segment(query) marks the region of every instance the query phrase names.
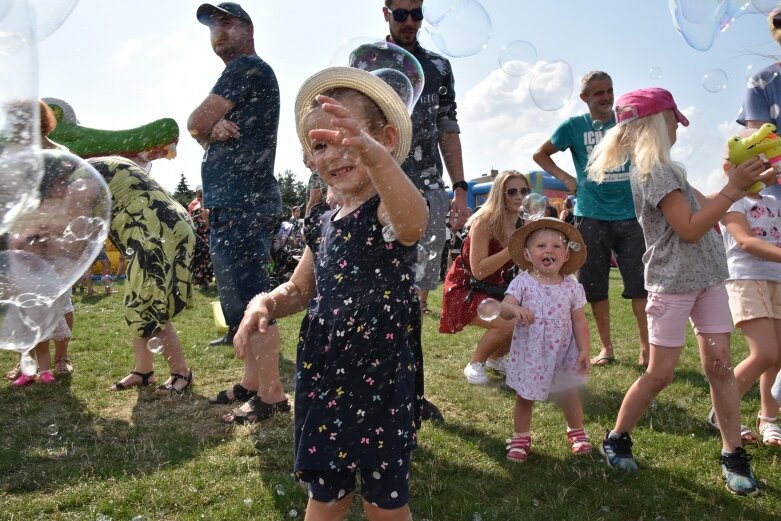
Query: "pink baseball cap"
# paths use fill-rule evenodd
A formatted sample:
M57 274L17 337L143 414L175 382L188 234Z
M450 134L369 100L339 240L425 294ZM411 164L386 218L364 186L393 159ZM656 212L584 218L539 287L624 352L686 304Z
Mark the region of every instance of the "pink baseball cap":
M673 111L678 122L684 126L688 126L690 121L679 111L671 93L664 89L656 87L650 87L629 92L619 97L615 105L616 120L619 124L628 122L641 117L646 117L669 109Z

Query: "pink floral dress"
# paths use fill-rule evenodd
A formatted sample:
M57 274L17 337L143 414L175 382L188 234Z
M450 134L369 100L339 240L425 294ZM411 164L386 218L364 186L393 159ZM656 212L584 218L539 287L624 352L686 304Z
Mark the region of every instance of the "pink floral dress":
M584 384L587 380L586 375L579 374L577 370L578 349L573 335L571 312L586 305L585 293L582 285L570 277L565 277L561 283L553 285L541 284L529 272L524 272L513 279L506 293L512 296L524 307L533 310L535 317L534 323L528 326L516 323L512 339L506 382L523 399L538 401L547 400L549 393L564 391Z

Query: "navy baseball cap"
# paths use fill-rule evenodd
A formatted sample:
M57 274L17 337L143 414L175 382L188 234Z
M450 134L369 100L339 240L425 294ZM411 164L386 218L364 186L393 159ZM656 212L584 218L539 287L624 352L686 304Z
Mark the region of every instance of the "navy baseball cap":
M205 25L210 26L212 23L212 16L216 14L222 14L238 18L249 24L253 24L249 15L238 3L230 2L224 2L215 6L210 4L203 4L199 6L196 15L199 22Z

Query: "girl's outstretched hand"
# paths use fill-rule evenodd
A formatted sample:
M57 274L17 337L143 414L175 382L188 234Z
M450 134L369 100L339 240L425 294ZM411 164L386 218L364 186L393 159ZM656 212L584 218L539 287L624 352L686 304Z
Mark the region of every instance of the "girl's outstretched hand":
M314 141L318 140L333 145L340 145L350 147L360 156L364 165L370 168L391 156L389 150L369 134L366 126L361 124L345 106L335 99L324 95L318 95L317 100L323 110L332 116L330 123L336 129L314 129L309 131L309 138Z
M264 294L260 294L251 300L246 309L243 318L233 339L234 351L238 359L243 359L248 349L250 337L251 333L256 332L263 334L268 332L269 321L270 317L269 312Z
M743 192L756 182L762 182L767 185L776 184L776 178L775 169L771 166L767 165L763 160L758 157L753 157L738 165L733 167L726 173L729 179L728 183L738 188Z
M589 359L589 351L579 351L579 355L576 364L578 373L583 374L587 374L589 371L591 365Z

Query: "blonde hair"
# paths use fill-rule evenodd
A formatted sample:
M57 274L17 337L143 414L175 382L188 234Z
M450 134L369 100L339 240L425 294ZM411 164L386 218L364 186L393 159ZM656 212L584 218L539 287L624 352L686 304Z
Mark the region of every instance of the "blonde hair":
M515 170L504 170L496 176L494 180L486 201L466 222L467 227L475 222L487 219L488 227L492 237L496 238L504 246L509 239L509 235L505 235L505 212L504 197L507 183L511 180L518 179L522 179L527 188L530 188L530 183L525 175Z
M625 164L627 160L631 160L633 168L636 172L641 182L645 181L653 172L655 166L662 165L670 167L681 179L685 179L685 171L682 165L673 161L670 156L671 144L664 116L662 112L645 117L641 117L615 126L606 133L603 138L593 149L588 164L588 175L591 180L602 183L607 172L619 169Z

